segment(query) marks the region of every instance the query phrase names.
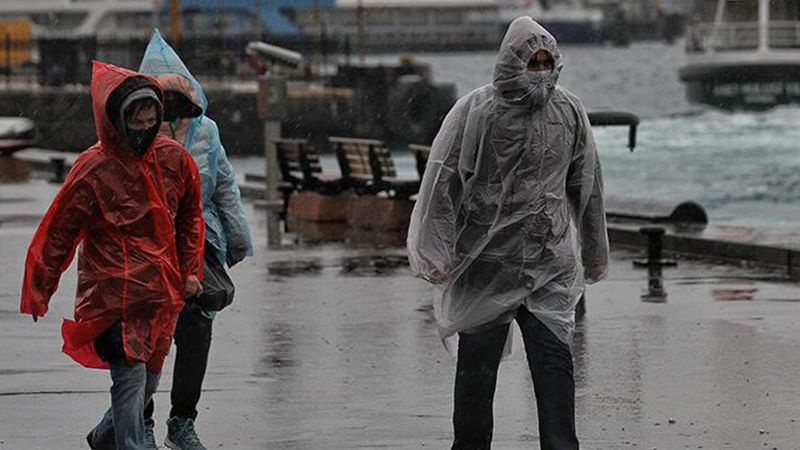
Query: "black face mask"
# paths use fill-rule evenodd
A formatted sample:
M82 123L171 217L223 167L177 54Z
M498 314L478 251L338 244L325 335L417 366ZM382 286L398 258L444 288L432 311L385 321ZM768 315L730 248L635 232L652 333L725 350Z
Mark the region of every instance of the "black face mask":
M139 154L144 154L154 141L158 133L161 124L157 124L150 128L142 130L137 130L126 127L126 136L129 143L135 152Z
M202 113L202 109L190 101L183 93L176 91L166 91L164 99L164 109L163 120L169 122L177 119L192 118L199 117Z

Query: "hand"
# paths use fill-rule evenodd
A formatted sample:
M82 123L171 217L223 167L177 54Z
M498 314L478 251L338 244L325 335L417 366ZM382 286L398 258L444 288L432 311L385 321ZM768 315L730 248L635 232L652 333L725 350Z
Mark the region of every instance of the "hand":
M191 275L187 277L184 289L184 297L187 298L193 297L199 295L202 291L202 286L197 276Z
M430 273L425 279L433 284L440 284L446 281L448 275L445 273L435 268L433 268Z
M229 253L227 256L227 264L228 268L231 268L238 263L243 260L245 256L245 252L238 252L234 255Z
M584 269L584 279L589 280L593 282L599 281L604 274L604 270L596 267L588 267Z

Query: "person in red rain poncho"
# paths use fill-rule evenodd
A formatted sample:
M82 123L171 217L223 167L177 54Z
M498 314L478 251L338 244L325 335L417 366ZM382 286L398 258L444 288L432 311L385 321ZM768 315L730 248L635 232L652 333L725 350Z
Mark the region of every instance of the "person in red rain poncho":
M36 231L27 256L20 311L36 318L45 315L61 274L69 265L79 242L78 287L73 320L65 319L62 326L63 351L85 367L111 369L111 406L98 426L89 433L87 440L92 449L149 450L156 447L146 442L143 415L143 407L155 391L184 297L198 294L202 273L204 233L199 175L189 153L174 140L157 135L162 119L162 90L155 80L135 72L108 64L94 62L91 87L98 142L80 155L65 182Z

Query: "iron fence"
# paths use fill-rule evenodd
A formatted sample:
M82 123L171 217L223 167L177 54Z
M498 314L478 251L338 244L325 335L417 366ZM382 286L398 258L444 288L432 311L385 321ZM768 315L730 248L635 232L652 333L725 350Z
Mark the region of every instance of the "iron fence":
M0 76L5 77L6 83L23 82L49 86L58 86L70 84L88 85L91 77L91 61L96 60L134 69L138 67L150 36L41 37L32 39L20 39L0 34ZM344 41L329 38L322 41L308 37L259 36L253 35L211 36L188 37L172 45L194 75L205 78L229 78L252 79L254 73L248 64L244 49L248 41L259 39L306 54L327 54L348 52Z

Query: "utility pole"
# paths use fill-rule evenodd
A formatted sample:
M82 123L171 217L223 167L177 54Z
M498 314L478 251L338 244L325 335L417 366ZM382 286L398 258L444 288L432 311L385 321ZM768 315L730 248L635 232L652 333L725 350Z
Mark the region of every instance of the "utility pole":
M319 0L313 0L312 16L315 38L315 47L312 59L312 65L318 69L321 64L321 60L323 52L322 45L322 31L320 13Z
M181 34L182 30L182 11L181 0L170 0L169 12L170 18L171 37L173 46L180 47Z
M364 15L365 13L363 4L363 0L358 0L357 7L357 26L358 30L357 41L357 50L359 57L359 61L362 66L365 62L364 53L364 42L365 38L364 33Z
M262 0L255 0L255 9L254 20L255 22L253 31L254 31L256 41L262 38Z

